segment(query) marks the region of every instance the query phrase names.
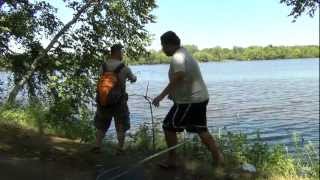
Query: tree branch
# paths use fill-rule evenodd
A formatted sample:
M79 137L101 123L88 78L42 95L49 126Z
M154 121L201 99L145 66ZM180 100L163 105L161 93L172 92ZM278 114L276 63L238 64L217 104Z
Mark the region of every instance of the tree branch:
M24 85L26 82L32 75L36 69L40 60L46 56L49 51L62 35L75 23L76 23L79 18L80 18L81 14L89 8L94 0L90 0L83 6L79 9L79 10L74 16L71 21L68 22L54 37L48 45L40 54L37 58L35 58L32 64L30 69L26 74L14 87L11 91L10 91L8 100L6 101L9 103L13 103L19 91Z

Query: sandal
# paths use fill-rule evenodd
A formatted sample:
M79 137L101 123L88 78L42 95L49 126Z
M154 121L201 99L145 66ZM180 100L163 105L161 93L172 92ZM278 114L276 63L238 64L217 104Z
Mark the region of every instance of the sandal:
M161 168L168 170L177 169L178 167L176 163L170 163L167 161L162 161L164 162L160 162L156 164Z
M212 166L213 165L215 167L223 167L225 164L225 162L223 154L220 152L219 152L215 158L213 158Z
M96 154L98 154L102 152L101 147L96 146L94 147L89 151Z
M125 154L125 153L124 149L117 148L115 155L118 156Z

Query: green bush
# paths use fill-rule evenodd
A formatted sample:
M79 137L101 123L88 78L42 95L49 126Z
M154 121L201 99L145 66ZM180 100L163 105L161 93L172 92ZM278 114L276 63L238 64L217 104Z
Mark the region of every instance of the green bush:
M61 102L46 108L42 107L43 106L33 104L33 105L22 106L16 105L4 105L0 107L0 122L13 123L24 128L28 128L36 130L42 133L46 133L73 139L80 139L81 141L88 142L92 141L94 138L94 129L92 125L92 115L88 109L84 108L79 109L76 116L74 111L67 102Z

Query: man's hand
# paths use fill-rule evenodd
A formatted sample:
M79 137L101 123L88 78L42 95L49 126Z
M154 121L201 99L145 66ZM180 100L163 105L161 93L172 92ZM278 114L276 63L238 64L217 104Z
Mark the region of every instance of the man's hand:
M129 82L130 80L130 83L135 83L137 81L137 77L136 76L132 76L134 77L128 79Z
M185 74L183 73L185 72L176 72L175 74L174 72L173 78L169 83L166 88L162 91L162 93L155 98L152 103L154 106L159 107L159 104L161 100L169 94L171 99L172 97L169 92L173 91L179 81L183 80Z
M163 97L159 95L158 97L157 95L157 97L153 99L152 104L157 107L159 107L159 105L160 101L164 98Z
M138 80L136 78L132 80L130 80L130 83L134 83Z

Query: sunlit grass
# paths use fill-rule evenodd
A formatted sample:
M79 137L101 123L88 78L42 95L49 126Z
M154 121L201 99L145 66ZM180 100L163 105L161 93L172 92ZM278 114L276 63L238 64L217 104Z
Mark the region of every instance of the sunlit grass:
M217 177L223 176L226 174L235 172L239 174L239 179L245 179L249 176L253 176L257 179L293 179L319 179L319 157L317 149L311 142L301 143L302 139L298 134L293 134L293 139L295 146L295 154L289 154L284 145L270 145L263 142L258 131L256 138L249 140L245 134L236 134L229 132L221 132L215 138L218 140L226 159L226 167L220 171L218 170L212 170L212 161L209 151L201 144L197 135L190 138L185 137L184 134L179 134L179 141L187 140L187 143L177 149L178 153L183 161L187 170L192 174L205 174L202 176ZM0 106L0 122L4 128L0 132L2 138L7 136L1 132L12 132L12 135L17 134L19 137L18 129L28 129L37 132L42 128L42 133L46 134L59 135L63 137L68 137L66 131L69 131L69 137L80 140L86 138L86 142L91 142L94 138L94 130L89 118L83 115L81 121L73 122L61 122L61 119L45 119L50 111L37 106L31 107L17 107ZM140 154L143 156L147 156L166 148L166 145L162 131L158 129L154 130L156 139L154 148L151 134L152 130L146 125L142 125L136 133L127 138L126 151L130 154ZM45 139L56 145L55 149L60 152L77 153L77 146L74 145L74 141L56 137L50 137ZM249 173L241 173L237 171L245 162L254 165L258 171L252 175ZM116 147L114 140L105 142L105 153L112 157L112 149ZM10 151L10 144L0 143L0 151ZM39 127L39 121L42 121L40 129ZM28 135L32 137L36 135ZM56 122L61 124L56 125Z

